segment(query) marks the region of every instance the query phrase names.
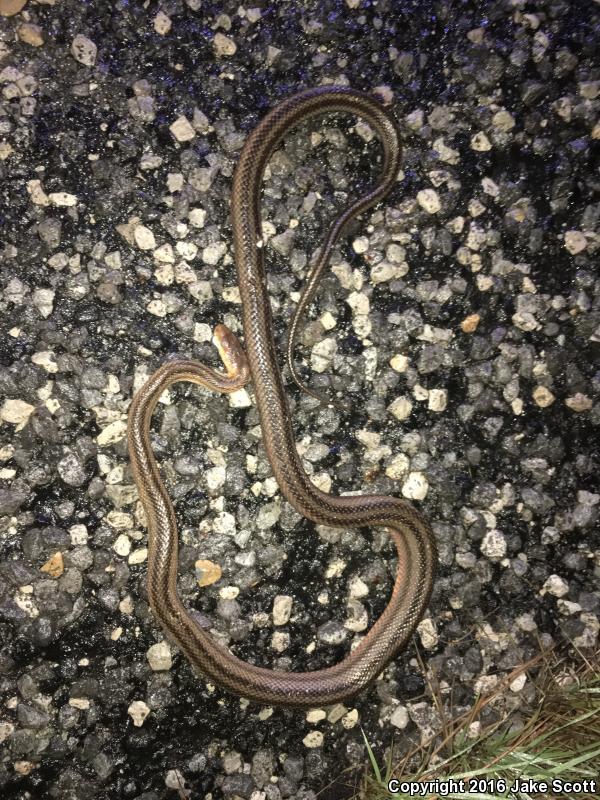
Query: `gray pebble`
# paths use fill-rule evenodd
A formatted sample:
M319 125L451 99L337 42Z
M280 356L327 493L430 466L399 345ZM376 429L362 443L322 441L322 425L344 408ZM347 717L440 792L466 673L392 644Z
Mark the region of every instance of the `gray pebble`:
M318 640L325 644L330 645L338 645L344 642L348 635L348 630L344 627L342 623L332 620L320 626L317 631Z
M0 516L13 514L17 512L25 502L30 495L30 491L24 484L20 484L11 488L4 488L0 487Z
M241 614L241 608L238 602L233 599L224 599L220 598L218 602L216 611L219 617L224 620L230 622L239 618Z
M233 774L225 777L221 786L224 797L232 797L250 798L255 788L255 784L251 775L243 774Z
M57 464L57 470L62 480L69 486L80 487L86 482L87 478L84 466L76 454L71 452L66 454Z
M17 708L17 716L20 723L27 728L43 728L47 726L49 722L49 715L34 706L20 703Z
M39 237L46 245L52 249L56 249L60 244L61 240L62 226L58 219L50 218L46 218L40 222L37 229Z
M252 759L251 774L256 786L260 789L269 782L271 776L275 774L275 759L272 750L261 749L256 752Z

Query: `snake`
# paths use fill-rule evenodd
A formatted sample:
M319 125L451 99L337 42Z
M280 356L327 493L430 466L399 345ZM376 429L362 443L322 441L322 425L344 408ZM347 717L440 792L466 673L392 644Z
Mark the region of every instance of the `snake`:
M344 86L318 86L301 91L278 102L246 137L233 175L231 209L234 251L241 305L245 352L235 334L223 324L216 325L213 337L226 370L222 371L178 355L165 361L134 394L128 413L127 440L132 472L148 527L147 598L156 620L194 668L207 680L237 695L267 706L312 707L334 704L349 699L369 686L409 642L428 605L437 562L435 538L427 518L408 500L377 494L332 495L316 487L305 470L297 450L289 404L279 363L281 350L276 346L267 280L261 217L261 183L270 157L290 130L314 116L332 113L351 114L363 120L376 133L383 147L380 179L333 221L307 277L288 336L287 358L290 363L300 315L310 304L334 246L351 219L381 201L397 182L401 153L401 136L394 117L376 96ZM242 660L198 624L182 602L177 592L178 530L175 511L164 484L150 442L150 420L162 392L179 381L191 382L218 392L232 393L252 380L265 451L282 495L300 515L317 524L345 528L381 527L387 530L396 548L397 560L395 581L387 606L366 634L342 660L331 666L305 672L267 668Z

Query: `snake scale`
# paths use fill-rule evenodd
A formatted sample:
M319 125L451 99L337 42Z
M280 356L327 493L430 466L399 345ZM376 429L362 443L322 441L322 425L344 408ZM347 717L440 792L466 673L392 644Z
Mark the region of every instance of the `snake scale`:
M299 316L311 300L337 238L351 219L383 198L396 182L401 152L399 132L391 114L372 96L349 88L332 86L308 89L283 100L268 113L248 137L240 155L233 179L231 211L239 291L241 296L246 355L234 334L222 324L215 328L215 340L226 369L223 373L189 359L177 358L164 363L135 395L128 415L128 445L134 477L147 518L148 532L148 599L158 622L195 667L216 683L234 693L264 704L305 707L330 704L347 699L369 685L409 640L429 601L437 557L433 534L426 518L405 500L379 495L332 496L316 488L303 468L297 450L275 342L262 245L260 205L261 182L268 160L289 129L313 116L331 112L348 113L363 119L375 130L383 145L383 166L378 183L343 212L331 225L314 266L310 270L290 331L287 355L290 365ZM282 495L302 515L316 523L334 527L382 526L390 532L399 557L396 578L389 604L364 638L339 664L311 672L287 672L254 666L237 658L194 621L177 594L178 536L175 512L161 478L150 444L150 419L162 391L178 381L190 381L221 392L233 392L252 378L265 449Z

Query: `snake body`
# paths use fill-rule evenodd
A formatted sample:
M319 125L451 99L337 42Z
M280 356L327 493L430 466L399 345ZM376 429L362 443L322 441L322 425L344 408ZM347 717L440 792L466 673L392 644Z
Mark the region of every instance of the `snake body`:
M400 139L394 120L375 98L345 87L318 87L295 94L274 107L247 138L238 162L233 182L231 213L247 358L235 336L224 325L216 326L215 339L227 371L223 374L189 359L178 358L163 364L135 395L129 412L128 443L132 468L149 529L147 593L154 615L192 664L214 682L239 695L261 703L291 706L318 706L345 700L369 685L410 638L428 603L436 565L436 547L431 529L425 518L407 501L382 495L332 496L315 487L302 466L297 450L274 338L261 237L260 192L263 173L272 153L290 129L311 116L328 112L346 112L362 118L376 131L383 145L383 166L380 180L372 190L352 204L332 224L300 300L289 338L288 357L290 361L300 312L309 304L334 244L349 220L384 197L394 185L400 160ZM389 603L375 624L350 654L334 666L311 672L286 672L259 667L238 659L193 620L177 595L178 535L174 509L163 484L151 448L149 436L150 418L162 391L177 381L191 381L220 392L232 392L252 378L265 449L282 494L299 513L316 523L336 527L383 526L391 533L398 555L397 575Z

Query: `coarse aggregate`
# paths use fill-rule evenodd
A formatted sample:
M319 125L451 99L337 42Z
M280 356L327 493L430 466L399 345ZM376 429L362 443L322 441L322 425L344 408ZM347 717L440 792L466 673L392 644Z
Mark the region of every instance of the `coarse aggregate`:
M77 0L0 0L0 797L7 800L159 800L170 798L309 800L347 769L368 763L362 731L381 759L393 741L398 757L438 729L441 714L428 686L437 683L448 714L459 712L548 645L596 657L600 624L600 567L598 462L600 313L600 161L600 3L559 0L309 0L277 3L192 0L85 2ZM134 390L173 353L218 365L211 330L221 321L242 335L229 216L231 177L244 139L267 110L296 90L329 82L377 92L398 118L405 150L397 187L384 204L356 222L340 244L304 327L296 356L303 379L325 396L351 402L350 413L322 405L288 385L295 430L306 469L324 490L390 493L412 499L431 519L441 555L435 590L413 644L390 665L372 688L345 704L302 712L253 705L206 683L165 638L152 616L146 596L146 531L126 452L126 415ZM179 591L199 622L243 659L281 669L314 669L337 662L383 609L394 578L393 552L383 531L327 529L304 521L282 500L266 459L251 385L229 398L184 385L172 390L157 409L151 437L181 524ZM263 187L264 233L277 342L283 357L287 329L308 267L333 217L374 180L381 149L367 125L331 115L293 130L270 162ZM525 674L481 713L483 724L536 703L536 684ZM339 784L318 795L333 800L344 795Z

